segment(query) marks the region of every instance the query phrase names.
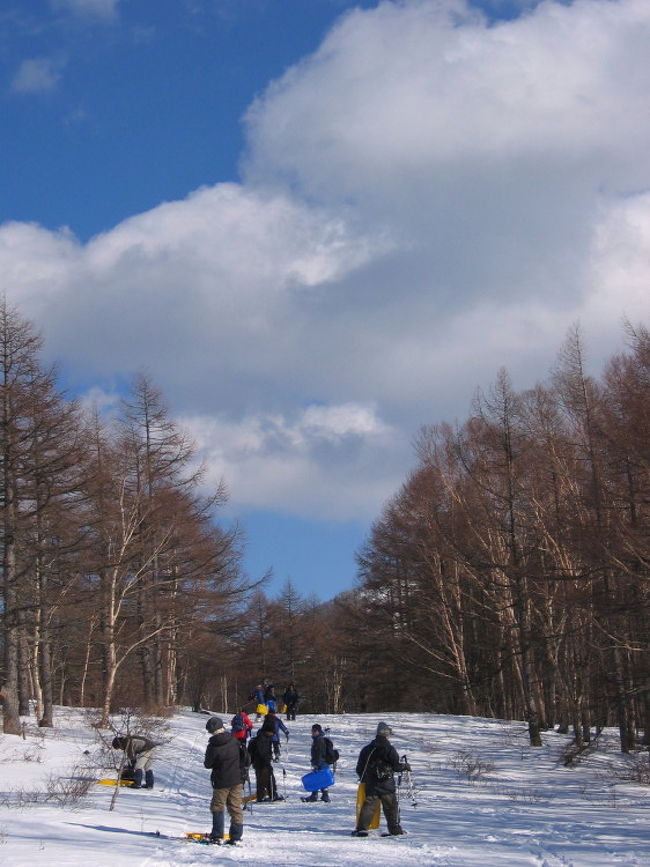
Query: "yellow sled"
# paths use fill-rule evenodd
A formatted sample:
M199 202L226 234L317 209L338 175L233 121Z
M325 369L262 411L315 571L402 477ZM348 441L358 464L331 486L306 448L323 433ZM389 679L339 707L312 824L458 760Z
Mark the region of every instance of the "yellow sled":
M186 839L199 842L211 842L209 833L197 832L186 832L185 837ZM229 834L225 833L222 839L225 841L230 839Z
M360 812L366 797L366 783L360 783L358 787L356 806L356 825L358 826ZM380 823L381 807L381 803L378 798L376 805L369 827L370 831L378 828Z
M102 779L95 781L99 784L109 786L117 786L119 782L115 779ZM133 786L133 781L129 780L121 779L119 785L128 787Z

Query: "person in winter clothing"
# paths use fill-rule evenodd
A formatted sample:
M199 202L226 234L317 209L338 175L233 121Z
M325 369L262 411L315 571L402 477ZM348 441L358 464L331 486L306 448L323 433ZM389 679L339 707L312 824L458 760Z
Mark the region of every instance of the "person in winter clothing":
M225 810L227 808L230 818L229 838L225 843L233 845L243 838L243 811L242 806L243 784L247 774L245 760L246 753L241 751L238 741L226 732L222 719L213 715L206 724L206 729L211 735L204 758L204 767L211 770L211 781L213 792L210 806L213 824L210 836L212 842L219 844L223 841Z
M286 721L296 721L296 714L299 701L299 696L292 681L283 694L283 702L286 707Z
M326 738L321 726L318 724L313 724L311 731L312 742L311 747L311 764L312 770L321 770L330 766L326 759L327 749ZM301 799L305 802L316 802L318 799L318 789L306 797ZM330 796L327 788L320 789L322 802L330 802Z
M378 800L380 800L388 827L388 833L392 836L405 834L401 826L394 776L394 772L411 771L410 764L401 762L396 750L388 741L393 731L385 722L379 722L375 739L361 750L356 767L356 772L361 782L366 784L366 797L360 811L356 829L352 836L366 837Z
M272 759L273 755L272 740L275 729L273 722L266 719L255 737L251 739L248 745L248 750L255 771L256 781L256 802L280 801L285 799L278 793L272 766Z
M121 735L115 737L112 742L113 749L123 750L129 763L129 769L133 774L133 788L142 788L143 776L145 781L144 788L154 789L154 774L151 767L154 751L159 744L141 735L131 735L125 736Z
M262 706L266 707L265 698L265 693L266 689L264 685L258 684L248 698L256 703L256 721L260 720L264 714L259 711Z
M264 701L269 711L275 712L277 708L277 702L274 690L274 684L269 684L266 688L264 694Z
M248 716L243 707L234 716L231 721L231 735L237 739L245 741L250 735L253 728L253 723Z
M273 760L278 761L281 753L280 738L280 731L284 732L287 743L289 739L289 731L279 717L273 711L269 710L265 722L270 721L273 725L273 735L272 739L273 755Z

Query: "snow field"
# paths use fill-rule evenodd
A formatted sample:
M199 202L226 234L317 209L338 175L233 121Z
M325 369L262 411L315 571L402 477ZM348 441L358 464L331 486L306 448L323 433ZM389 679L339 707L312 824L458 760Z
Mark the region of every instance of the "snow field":
M425 714L302 716L287 725L291 733L288 748L283 739L283 762L274 764L278 787L288 800L272 804L254 804L252 813L246 812L243 844L235 848L206 846L181 840L186 831L208 831L211 825L209 772L201 766L208 735L204 728L207 717L182 708L167 722L169 742L159 748L155 765L156 787L153 791L120 789L115 810L108 810L114 789L93 784L78 804L66 803L61 794L78 782L106 775L96 764L98 737L85 712L58 707L53 730L39 730L33 720L26 720L26 739L0 735L0 863L18 867L33 867L35 859L48 867L196 867L215 863L315 867L334 865L448 865L452 867L524 867L650 865L650 789L621 780L619 772L636 759L617 754L615 734L608 731L600 748L574 767L565 769L561 758L570 738L553 732L545 732L543 748L529 748L525 723ZM378 720L385 720L394 728L392 743L412 764L416 807L403 786L401 794L402 825L409 835L398 839L378 837L386 822L366 839L352 838L357 786L355 767L360 748L373 737ZM331 803L304 804L300 779L309 769L310 728L316 720L328 731L341 755ZM232 714L215 711L227 720Z

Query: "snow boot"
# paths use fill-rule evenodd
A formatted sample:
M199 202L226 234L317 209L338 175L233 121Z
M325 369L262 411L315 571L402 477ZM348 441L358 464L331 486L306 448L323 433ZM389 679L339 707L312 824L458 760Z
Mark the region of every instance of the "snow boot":
M146 770L145 775L145 788L150 789L154 789L154 774L152 770Z
M323 790L322 793L320 800L328 804L331 800L330 796L327 790Z
M137 789L142 788L143 773L142 769L137 769L134 773L134 780L132 788Z
M351 836L356 837L367 837L368 835L368 831L366 830L357 829L351 833Z
M212 814L212 820L213 824L211 832L209 836L211 841L220 845L223 839L224 833L224 812L216 812Z
M317 791L311 793L309 797L304 797L300 799L304 802L307 803L312 802L310 803L316 802L318 798L318 794Z
M231 822L229 832L229 838L225 843L229 845L234 845L242 839L243 833L243 824Z

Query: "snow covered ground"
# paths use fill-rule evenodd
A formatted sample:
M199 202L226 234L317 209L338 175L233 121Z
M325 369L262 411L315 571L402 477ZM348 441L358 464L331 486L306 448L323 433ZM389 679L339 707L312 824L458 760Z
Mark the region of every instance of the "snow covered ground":
M0 863L17 867L80 865L87 867L159 867L238 863L246 865L403 865L481 865L554 867L558 865L650 865L650 788L622 781L619 772L635 760L617 754L614 733L608 734L598 753L588 756L576 768L564 768L561 757L569 738L546 732L541 750L528 747L525 723L420 714L302 716L289 725L291 736L282 765L276 765L276 780L287 801L254 806L252 814L247 812L243 844L232 848L201 845L180 839L186 831L209 831L209 773L201 766L207 737L204 716L183 709L168 721L170 741L158 750L155 790L120 791L115 810L108 812L113 789L95 784L79 804L64 804L64 793L80 779L103 775L93 765L99 738L83 712L58 708L54 730L39 730L28 720L25 739L0 735ZM415 802L402 790L401 811L406 838L380 838L385 823L367 839L352 838L357 782L354 769L360 748L373 737L377 722L383 718L395 729L392 741L400 754L408 754L417 788ZM331 803L302 804L300 777L309 770L310 727L315 720L327 727L341 755Z

